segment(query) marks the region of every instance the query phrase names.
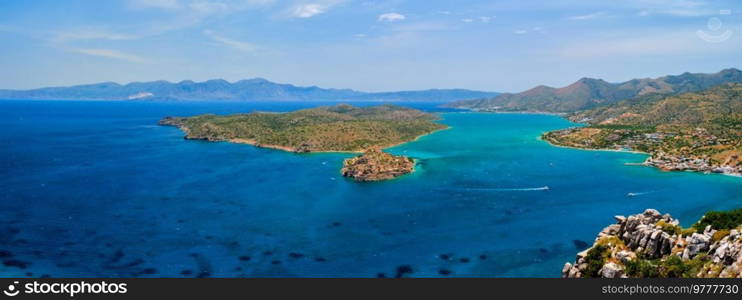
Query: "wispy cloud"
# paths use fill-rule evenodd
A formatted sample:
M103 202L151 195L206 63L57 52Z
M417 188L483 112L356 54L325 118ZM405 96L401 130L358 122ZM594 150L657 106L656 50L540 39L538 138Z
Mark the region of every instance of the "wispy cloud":
M219 11L232 10L241 10L249 7L262 6L273 4L276 0L128 0L129 7L137 9L151 9L149 8L177 11L181 11L191 10L203 13L211 13Z
M62 43L85 40L109 40L113 41L118 40L134 40L140 38L141 36L134 34L119 33L110 31L106 29L96 28L86 28L82 29L77 29L73 30L56 32L52 34L51 41L55 43Z
M392 22L401 21L406 19L405 15L404 15L397 13L385 13L378 16L377 20L381 22Z
M545 31L542 27L538 26L534 27L530 28L532 29L519 29L514 31L513 33L518 35L522 35L530 33L537 33L544 34L545 32Z
M679 17L691 17L708 16L718 14L720 11L710 8L707 2L688 0L638 0L636 5L642 9L638 13L639 16L661 15Z
M230 47L239 51L246 52L252 52L256 50L256 48L253 44L228 38L217 34L209 30L205 30L203 33L213 41L217 42Z
M481 16L476 18L472 18L470 17L461 19L462 22L467 23L472 23L476 21L483 23L490 23L490 21L495 17Z
M289 16L295 18L309 18L325 13L334 6L335 6L344 2L344 0L322 0L324 1L304 2L295 5L290 8L289 12Z
M129 3L130 6L136 8L152 8L169 9L173 9L180 8L181 6L178 0L130 0Z
M325 7L319 4L303 4L295 6L292 12L292 16L300 18L308 18L324 13L326 9Z
M568 17L569 20L589 20L596 19L607 16L606 13L602 12L595 12L589 14L574 16Z
M567 44L561 50L562 56L571 58L580 59L594 58L598 59L628 57L667 56L703 53L720 53L738 50L742 45L739 40L730 39L722 43L712 44L701 39L690 30L661 30L649 31L645 30L631 34L624 32L620 35L608 34L606 38L598 38L590 40L582 40Z
M74 52L87 55L108 58L120 60L137 63L142 63L149 61L137 55L127 53L116 50L100 48L70 48L67 50Z

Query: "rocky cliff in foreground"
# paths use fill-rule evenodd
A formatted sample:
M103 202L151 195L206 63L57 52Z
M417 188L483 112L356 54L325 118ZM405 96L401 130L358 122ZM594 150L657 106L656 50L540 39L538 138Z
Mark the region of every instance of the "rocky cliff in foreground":
M742 222L742 209L726 212L709 212L691 228L683 229L678 225L679 221L667 214L663 215L653 209L648 209L643 213L627 217L615 216L617 222L603 229L598 235L592 247L577 254L576 263L566 263L562 271L562 277L572 278L591 277L617 278L640 277L710 277L742 278L742 233L740 226Z

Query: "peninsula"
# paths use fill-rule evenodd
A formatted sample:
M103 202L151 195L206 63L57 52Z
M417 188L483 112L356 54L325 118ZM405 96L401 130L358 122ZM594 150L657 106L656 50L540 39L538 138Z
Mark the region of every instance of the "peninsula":
M312 152L367 152L358 158L346 160L343 175L362 181L373 181L393 178L411 172L414 167L414 159L389 155L378 150L414 140L419 137L448 127L436 122L439 116L414 109L392 105L382 105L366 107L357 107L345 104L332 105L283 113L257 112L224 116L209 114L190 117L166 117L159 122L160 125L176 126L185 132L185 138L190 139L251 144L255 146L299 153Z
M553 131L543 134L542 139L556 145L586 149L604 149L645 152L651 155L643 164L669 171L691 171L721 173L735 175L742 175L742 83L729 83L702 91L677 95L651 94L584 111L573 113L567 117L572 121L588 124L586 126Z

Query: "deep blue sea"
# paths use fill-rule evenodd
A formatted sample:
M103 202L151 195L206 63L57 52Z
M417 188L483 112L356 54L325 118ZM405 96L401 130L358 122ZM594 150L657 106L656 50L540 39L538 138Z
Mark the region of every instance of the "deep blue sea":
M635 214L652 207L681 219L687 227L708 210L742 207L742 178L679 172L664 172L648 167L624 165L643 161L646 155L553 147L537 138L542 132L575 125L559 117L547 115L444 112L431 104L409 104L420 109L443 112L442 122L452 127L389 150L420 159L416 172L395 180L375 183L357 183L339 176L340 163L350 154L295 154L237 144L185 140L178 128L157 126L162 117L211 113L224 114L254 111L285 111L315 106L323 103L118 102L32 101L0 101L0 276L103 277L394 277L400 272L412 277L558 277L565 261L573 261L575 254L617 215Z

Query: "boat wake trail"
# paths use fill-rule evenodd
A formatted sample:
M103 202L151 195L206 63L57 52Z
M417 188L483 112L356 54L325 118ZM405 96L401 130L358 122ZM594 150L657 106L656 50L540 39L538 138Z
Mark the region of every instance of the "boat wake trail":
M627 193L626 197L634 197L649 194L655 192L653 191L650 191L646 192L635 192L637 193L631 192Z
M478 191L496 191L502 192L529 191L547 191L551 189L547 186L542 186L544 187L521 188L466 188L463 190Z

